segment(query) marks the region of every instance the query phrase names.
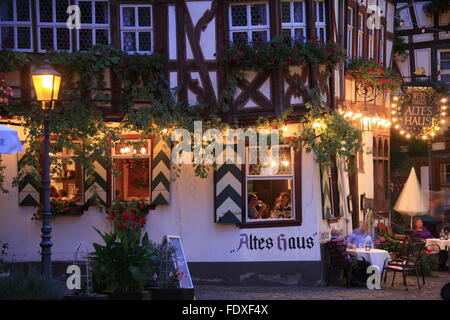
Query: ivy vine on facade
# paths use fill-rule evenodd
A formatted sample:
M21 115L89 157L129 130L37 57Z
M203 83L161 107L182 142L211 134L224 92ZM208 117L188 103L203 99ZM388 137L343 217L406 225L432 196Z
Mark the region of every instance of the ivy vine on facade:
M59 150L63 147L75 151L74 161L81 164L86 172L93 170L93 162L101 160L111 162L111 152L108 146L122 140L120 133L126 130L139 132L143 138L150 135L159 136L168 140L174 128L187 128L193 135L193 121L198 120L206 120L206 126L217 127L227 108L222 109L222 114L212 105L205 102L192 106L183 101L176 101L163 72L166 60L163 55L156 53L149 55L129 54L109 46L99 45L87 52L55 52L45 55L54 67L64 75L61 97L52 114L52 134L56 136L56 141L52 145L53 151ZM221 94L221 102L226 101L234 95L238 81L243 78L246 71L268 72L279 69L306 64L316 66L323 65L330 73L345 57L345 51L333 42L320 42L314 39L305 43L286 44L284 40L276 38L267 43L258 42L253 45L243 43L231 44L224 49L219 61L226 66L229 86ZM310 115L306 117L305 131L297 137L289 137L289 144L300 147L299 141L306 145L308 151L314 151L319 162L331 165L331 157L336 154L351 154L359 150L360 133L338 114L327 107L319 100L309 102ZM28 159L37 159L41 149L42 124L42 115L38 106L32 103L27 109L22 105L13 102L2 105L2 114L7 117L19 117L28 133L27 142L30 146L26 151L34 155ZM122 120L115 126L106 125L100 106L111 101L111 95L105 94L105 72L108 68L123 83ZM34 65L40 62L25 54L2 50L0 54L0 71L9 72L30 63ZM279 118L261 118L255 126L281 130L289 116L289 110ZM196 175L206 178L208 170L204 164L196 164ZM228 128L243 127L238 124L221 123L221 128L224 133ZM317 134L318 128L313 125L316 117L325 123ZM135 101L139 101L141 106L135 107Z

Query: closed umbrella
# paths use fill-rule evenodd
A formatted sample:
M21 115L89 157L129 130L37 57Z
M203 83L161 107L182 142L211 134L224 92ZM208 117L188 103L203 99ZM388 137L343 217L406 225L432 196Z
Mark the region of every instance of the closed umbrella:
M20 141L17 131L13 129L3 125L0 125L0 154L10 154L17 153L23 150L22 144Z
M393 209L403 215L411 216L411 228L412 226L412 217L416 216L420 216L427 212L427 207L425 203L418 179L415 172L414 168L412 168L409 176L397 201Z

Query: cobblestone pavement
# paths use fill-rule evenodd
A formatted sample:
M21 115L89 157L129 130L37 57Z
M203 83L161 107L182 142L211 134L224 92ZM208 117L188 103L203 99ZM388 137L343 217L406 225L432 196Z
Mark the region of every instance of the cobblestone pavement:
M426 286L420 290L418 288L416 278L412 276L408 277L408 291L405 290L401 279L401 275L397 274L394 287L391 288L390 283L392 279L392 274L388 274L387 283L382 285L382 290L369 290L366 288L346 288L344 284L340 286L319 287L233 287L200 285L195 287L195 295L197 300L441 300L440 292L442 287L450 281L450 274L447 272L434 272L432 276L426 278Z

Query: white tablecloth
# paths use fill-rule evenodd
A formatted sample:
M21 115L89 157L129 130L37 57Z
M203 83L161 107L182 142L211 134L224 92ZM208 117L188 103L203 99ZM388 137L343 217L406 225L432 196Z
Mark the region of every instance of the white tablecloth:
M372 265L375 265L379 267L380 271L381 272L382 272L385 260L385 259L390 258L388 251L379 249L372 249L371 247L370 251L366 251L366 249L361 248L358 248L354 249L347 249L347 252L352 253L356 253L356 254L358 258L362 257L368 262Z
M432 239L426 239L426 246L432 245L434 244L439 246L440 250L447 250L448 247L450 247L450 240Z

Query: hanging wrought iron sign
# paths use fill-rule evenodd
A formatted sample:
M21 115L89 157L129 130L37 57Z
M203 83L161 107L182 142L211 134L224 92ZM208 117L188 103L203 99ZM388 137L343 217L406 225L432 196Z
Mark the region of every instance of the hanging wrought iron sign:
M392 107L392 120L395 124L395 128L399 130L400 134L406 136L406 138L421 138L425 140L434 136L439 129L441 124L446 123L443 118L446 114L447 104L447 98L439 98L439 95L432 86L421 85L423 86L405 86L400 97L394 95Z

